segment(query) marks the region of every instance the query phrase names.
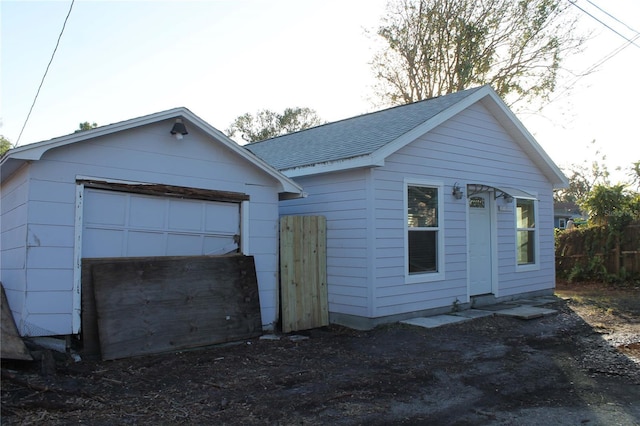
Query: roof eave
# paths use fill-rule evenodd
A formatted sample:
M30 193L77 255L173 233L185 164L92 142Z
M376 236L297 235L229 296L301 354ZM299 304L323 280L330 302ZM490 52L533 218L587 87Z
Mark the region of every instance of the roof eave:
M0 161L0 177L4 180L7 178L27 162L40 160L45 153L49 150L68 145L126 130L150 123L184 115L191 114L189 110L182 107L165 111L116 123L111 124L88 130L76 132L68 135L53 138L45 141L37 142L17 147L7 151Z
M371 154L373 162L383 162L390 155L402 148L477 102L490 98L491 102L482 102L491 112L495 114L500 122L518 142L527 154L542 171L555 189L565 188L569 186L569 182L567 178L520 121L493 89L489 85L485 85L450 107L442 111L420 125L387 144Z
M465 109L477 102L489 93L494 92L488 85L482 87L448 108L440 112L418 126L409 131L372 153L372 156L376 158L376 161L382 161L395 152L409 144L451 118Z
M278 181L280 185L279 193L286 193L301 196L303 193L302 187L293 181L260 158L241 146L211 125L191 112L188 120L193 122L210 136L226 145L230 149L256 166Z
M5 157L0 163L0 182L3 182L23 166L29 162L29 160L22 160Z
M172 109L107 125L93 129L82 131L40 142L33 143L15 148L6 153L6 157L25 160L38 160L48 151L55 148L107 135L168 119L179 117L196 116L184 107L180 107Z
M543 173L552 184L554 189L559 189L568 187L569 183L568 179L560 169L539 144L536 140L512 111L508 107L495 91L491 90L486 95L494 102L483 103L497 118L498 120L517 141L529 157Z
M322 174L358 168L378 167L385 166L384 158L378 158L371 155L363 155L361 156L338 160L291 168L280 170L284 175L290 178L302 176Z
M45 141L18 147L8 151L2 158L0 165L0 175L3 180L12 174L26 162L39 160L49 150L63 146L103 136L157 122L174 118L181 118L200 128L204 132L224 145L277 180L280 185L279 192L300 195L304 192L300 186L268 164L239 145L224 134L200 118L184 107L179 107L173 109L103 126L98 128L75 133Z

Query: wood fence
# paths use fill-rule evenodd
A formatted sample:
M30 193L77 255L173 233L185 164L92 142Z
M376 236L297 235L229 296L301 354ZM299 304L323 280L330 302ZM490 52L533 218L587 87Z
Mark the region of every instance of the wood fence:
M640 224L633 224L627 226L620 235L611 236L608 232L606 227L593 227L582 230L578 229L566 231L559 237L556 246L556 268L559 274L568 274L577 267L587 270L597 261L607 273L618 276L622 274L629 276L640 274Z
M326 268L326 219L322 216L287 216L280 219L280 266L282 331L286 332L309 329L329 325Z

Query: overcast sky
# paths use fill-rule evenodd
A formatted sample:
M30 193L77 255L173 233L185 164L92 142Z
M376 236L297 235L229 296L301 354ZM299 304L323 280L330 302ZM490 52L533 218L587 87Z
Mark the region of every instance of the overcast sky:
M296 106L314 108L323 120L333 121L375 110L370 97L373 80L369 65L376 43L364 30L375 28L385 11L385 0L220 0L198 1L102 1L76 0L53 60L30 117L19 141L21 145L72 133L81 121L89 121L104 125L184 105L223 132L238 115L263 109L279 110ZM640 159L640 139L637 124L640 119L638 72L640 68L640 38L603 63L592 75L575 80L568 78L562 81L557 97L539 113L518 116L555 162L560 166L592 159L597 148L607 155L609 169L629 166ZM4 1L0 3L1 23L1 133L15 144L22 129L69 10L72 1ZM595 31L584 52L566 63L576 71L586 70L613 53L640 32L640 0L576 0L578 4L618 32L620 36L575 8L582 16L583 29ZM597 4L621 23L593 7Z

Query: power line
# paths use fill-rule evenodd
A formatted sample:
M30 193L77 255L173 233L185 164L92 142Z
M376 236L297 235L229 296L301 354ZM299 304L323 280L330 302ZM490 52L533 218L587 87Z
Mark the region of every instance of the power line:
M597 8L611 17L636 33L634 37L630 39L622 36L627 42L612 51L590 66L584 71L577 75L577 77L566 86L554 97L547 102L547 105L556 101L565 93L572 89L578 82L580 80L590 74L596 69L614 57L630 45L639 46L634 42L640 38L640 33L639 33L620 21L616 18L596 5L591 0L586 0ZM575 0L569 0L569 2L579 8L575 3ZM600 22L600 21L580 8L581 10ZM606 26L602 21L601 23Z
M577 5L577 0L569 0L569 3L576 7L581 11L595 20L605 27L624 39L631 44L632 44L640 49L640 45L634 44L634 39L630 39L625 36L608 25L581 7ZM594 3L588 2L592 4Z
M628 29L632 31L637 34L639 33L639 32L617 18L590 0L585 0L589 3L595 7L599 10L607 15L619 23L623 25Z
M70 7L63 24L61 31L59 35L54 49L39 86L22 128L14 146L18 146L19 142L32 112L41 89L49 69L55 56L57 50L60 43L61 38L64 32L65 28L73 7L75 0L72 0Z
M547 105L557 100L565 93L575 86L579 80L583 78L588 75L606 62L611 59L637 40L640 39L640 32L637 35L596 62L580 74L571 82L560 92L553 98L549 100L546 104Z

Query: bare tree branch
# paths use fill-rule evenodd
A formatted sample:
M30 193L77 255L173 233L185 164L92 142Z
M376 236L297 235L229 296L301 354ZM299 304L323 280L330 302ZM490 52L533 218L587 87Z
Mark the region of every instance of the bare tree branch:
M491 84L500 96L512 103L522 100L545 99L553 92L563 58L578 51L586 38L576 35L575 26L578 17L568 15L567 5L560 0L414 0L389 0L387 13L376 33L385 43L384 49L373 57L371 65L378 82L374 89L382 104L395 104L412 102L484 84Z

